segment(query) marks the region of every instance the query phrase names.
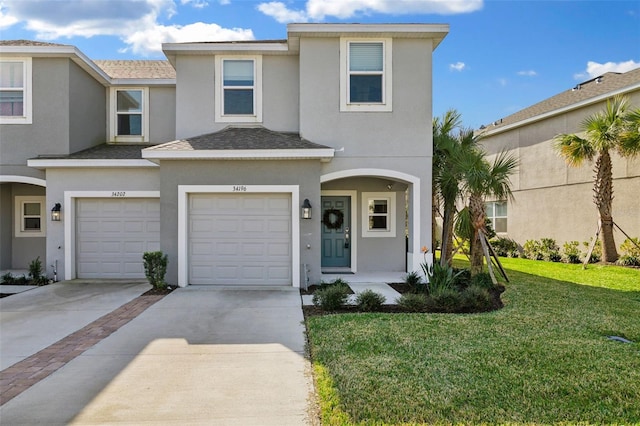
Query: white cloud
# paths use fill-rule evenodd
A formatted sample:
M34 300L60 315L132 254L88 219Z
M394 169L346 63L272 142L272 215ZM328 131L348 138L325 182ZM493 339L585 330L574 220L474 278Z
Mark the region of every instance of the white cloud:
M537 72L534 70L522 70L524 71L519 71L518 70L517 75L521 76L525 76L532 77L537 76Z
M460 72L464 70L466 66L466 64L462 62L457 62L454 64L450 64L449 67L450 71L458 71Z
M307 22L308 20L305 12L292 10L288 9L285 4L281 2L274 1L267 3L262 3L257 6L257 9L266 15L274 18L278 23L303 22Z
M412 14L441 14L445 15L474 12L483 8L483 0L307 0L305 10L291 10L282 2L261 3L258 7L259 10L281 22L280 19L287 16L295 16L304 19L295 19L299 21L305 21L309 20L320 21L329 16L345 19L358 15L368 15L376 13L395 15ZM271 7L262 7L265 5L272 5ZM278 4L277 8L272 6Z
M636 62L632 60L621 62L617 63L613 62L600 63L592 61L588 61L586 70L583 72L575 74L574 77L577 80L581 80L587 78L595 78L609 72L623 73L634 69L640 67L640 62Z
M180 0L181 5L190 5L195 8L200 9L204 8L204 7L208 6L208 2L205 0Z
M26 28L36 33L36 38L46 40L56 40L61 38L82 37L88 38L100 35L117 36L128 46L120 50L143 55L157 54L161 52L161 43L166 42L244 40L255 39L251 29L233 28L224 28L216 24L199 22L187 25L161 25L158 18L173 16L176 12L176 3L172 0L31 0L4 0L4 5L8 13L0 16L4 20L7 16L25 24ZM207 0L179 0L183 4L187 4L199 8L207 4Z
M6 9L2 3L0 3L0 29L7 28L13 25L19 21L19 19L13 16L7 14L3 11Z
M217 41L252 40L255 38L251 29L232 28L232 29L223 28L216 24L208 24L200 22L183 26L176 25L170 26L156 25L140 30L134 32L124 37L124 41L130 46L122 52L130 51L134 53L147 56L148 55L161 52L161 43L186 42Z

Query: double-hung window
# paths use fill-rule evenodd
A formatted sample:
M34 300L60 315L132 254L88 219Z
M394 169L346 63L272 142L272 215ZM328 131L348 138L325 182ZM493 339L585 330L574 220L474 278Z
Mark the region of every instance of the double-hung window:
M15 196L15 237L41 237L45 236L45 226L46 222L45 209L45 196Z
M31 124L32 120L31 91L31 58L17 59L6 59L0 60L0 123L5 124Z
M148 89L144 88L111 88L111 108L112 112L111 121L111 140L115 142L148 142L149 125L148 110Z
M360 39L341 39L341 111L391 111L391 39L376 40Z
M363 226L362 237L395 237L396 233L395 226L396 194L393 192L386 193L362 193L362 208L363 206L362 221Z
M225 122L261 122L261 56L239 56L234 58L224 57L216 57L216 73L217 77L216 96L216 121Z
M487 217L491 220L494 231L498 233L507 233L507 201L492 201L485 203L485 208Z

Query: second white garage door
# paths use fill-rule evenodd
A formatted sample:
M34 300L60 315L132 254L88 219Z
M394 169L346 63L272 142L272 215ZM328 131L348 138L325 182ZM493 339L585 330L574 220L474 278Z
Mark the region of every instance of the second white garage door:
M291 260L292 243L291 226L291 197L289 193L261 194L232 194L192 194L189 198L189 284L242 285L292 285Z

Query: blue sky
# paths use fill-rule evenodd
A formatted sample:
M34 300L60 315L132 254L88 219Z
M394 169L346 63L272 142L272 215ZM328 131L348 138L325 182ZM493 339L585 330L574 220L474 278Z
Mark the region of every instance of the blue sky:
M451 108L461 111L465 126L476 128L494 121L608 71L623 72L640 66L640 1L580 1L404 0L315 0L293 1L213 0L0 0L0 39L28 39L75 45L92 59L151 59L164 58L160 49L161 42L267 39L286 39L286 22L450 23L450 33L434 53L433 79L435 116Z

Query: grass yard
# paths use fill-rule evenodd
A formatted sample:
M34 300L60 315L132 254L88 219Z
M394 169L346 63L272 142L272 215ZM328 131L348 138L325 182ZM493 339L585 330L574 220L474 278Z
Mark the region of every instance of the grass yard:
M307 324L324 425L441 424L640 424L640 270L592 265L584 272L580 266L515 259L503 259L511 280L502 296L506 306L502 310L481 314L344 314L309 317ZM608 335L621 336L636 343L628 344L606 339Z

